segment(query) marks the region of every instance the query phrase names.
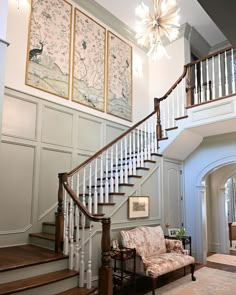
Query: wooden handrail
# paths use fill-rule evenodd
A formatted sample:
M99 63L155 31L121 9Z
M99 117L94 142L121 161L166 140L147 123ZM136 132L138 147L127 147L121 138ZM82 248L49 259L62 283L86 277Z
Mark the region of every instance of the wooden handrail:
M102 227L101 250L102 250L101 257L101 266L99 272L99 295L112 295L113 290L112 283L112 270L110 252L110 228L111 222L110 218L102 217L95 216L91 214L79 199L74 192L70 187L68 183L68 173L60 173L59 175L58 205L58 208L56 216L56 239L55 248L56 252L62 252L64 224L63 207L63 187L69 195L73 200L76 206L78 206L80 210L90 221L102 223Z
M68 175L67 173L63 173L63 186L67 192L73 200L83 213L89 220L96 222L102 222L104 218L105 219L107 218L98 217L91 214L79 199L74 192L70 187L67 181L68 177Z
M182 80L185 76L187 72L187 66L189 65L184 65L184 69L182 74L177 80L170 88L166 93L165 95L159 98L154 97L156 98L153 99L160 101L160 102L167 98L170 94L177 86Z
M137 123L128 129L119 136L112 141L97 152L93 155L78 166L68 173L67 174L68 176L72 176L77 172L83 167L85 166L100 155L101 154L110 147L116 143L122 138L124 137L138 126L142 124L145 121L155 114L156 111L154 110L153 112Z
M191 66L206 60L218 55L230 50L234 48L235 47L232 46L228 47L224 49L217 51L204 57L199 59L187 64L186 66L188 67L192 67Z

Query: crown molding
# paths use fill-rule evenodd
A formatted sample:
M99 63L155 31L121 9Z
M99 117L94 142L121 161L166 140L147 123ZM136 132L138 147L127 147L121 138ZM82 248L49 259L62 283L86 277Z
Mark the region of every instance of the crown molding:
M225 41L215 45L216 46L212 46L209 53L210 53L210 54L218 51L231 46L233 45L227 40L225 40Z
M137 46L143 49L137 42L135 38L135 32L129 27L115 16L103 7L93 0L85 0L87 1L81 0L73 0L74 4L75 3L83 9L87 11L87 12L91 14L98 19L107 26L118 33L123 37Z

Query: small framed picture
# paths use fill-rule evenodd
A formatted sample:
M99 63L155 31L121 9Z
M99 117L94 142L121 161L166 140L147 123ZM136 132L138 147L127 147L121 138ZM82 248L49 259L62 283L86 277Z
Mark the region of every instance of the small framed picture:
M119 249L119 244L117 239L113 239L111 242L111 248L115 250Z
M149 197L147 196L142 196L138 197L134 196L130 196L129 198L128 207L128 217L131 218L145 218L149 217Z
M168 231L168 235L171 237L176 237L176 234L178 230L178 228L169 228Z

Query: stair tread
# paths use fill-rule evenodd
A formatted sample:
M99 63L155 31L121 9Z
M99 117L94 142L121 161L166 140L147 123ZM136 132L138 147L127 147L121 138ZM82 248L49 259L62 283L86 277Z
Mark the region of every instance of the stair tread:
M59 293L55 294L58 295L88 295L93 293L97 288L85 289L87 288L81 288L77 287L79 288L75 288Z
M25 245L15 246L0 248L0 272L6 271L14 269L22 268L26 266L31 266L49 262L67 258L68 257L64 255L48 249L33 245L29 244Z
M32 237L36 237L48 240L55 241L55 236L56 235L47 233L41 232L39 233L30 233L29 235Z
M0 285L0 294L11 294L14 292L18 292L32 288L33 288L45 285L65 279L75 276L79 274L78 272L66 269L58 271L44 274L19 280L12 282L1 284Z

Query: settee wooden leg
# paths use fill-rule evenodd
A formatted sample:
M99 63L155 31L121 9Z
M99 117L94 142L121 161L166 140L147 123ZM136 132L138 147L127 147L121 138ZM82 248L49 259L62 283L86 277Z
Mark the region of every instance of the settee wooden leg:
M152 278L152 295L155 295L156 283L157 278Z
M192 264L190 265L191 269L191 275L192 281L196 281L196 277L194 276L195 264Z

